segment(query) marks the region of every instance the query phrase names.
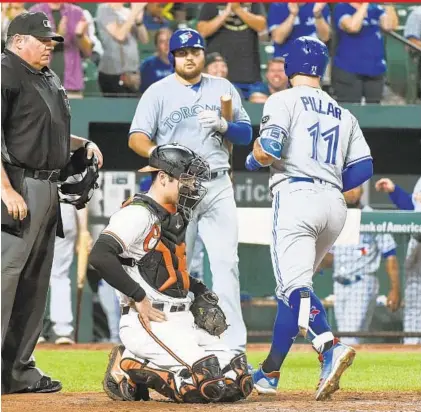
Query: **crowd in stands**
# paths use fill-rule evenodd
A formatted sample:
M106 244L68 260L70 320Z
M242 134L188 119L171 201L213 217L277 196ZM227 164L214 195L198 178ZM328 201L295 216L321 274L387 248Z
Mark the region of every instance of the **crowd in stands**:
M362 103L380 103L384 96L387 65L384 41L385 32L397 29L399 21L395 6L366 3L221 3L98 3L94 17L89 11L71 3L2 3L2 42L3 48L8 24L15 15L28 11L43 11L48 15L54 30L65 37L65 44L56 44L50 66L60 77L71 98L84 97L86 73L87 61L96 68L98 89L105 98L122 96L139 97L151 84L172 73L173 69L167 58L169 37L177 27L196 27L207 42L206 73L226 77L234 83L243 98L255 103L264 103L270 94L289 87L283 68L283 56L294 39L304 35L317 37L328 45L332 54L331 64L324 80L325 89L341 102ZM403 35L417 46L421 47L421 6L417 6L409 13ZM155 53L145 57L141 53L142 44L155 46ZM262 49L269 55L262 60Z

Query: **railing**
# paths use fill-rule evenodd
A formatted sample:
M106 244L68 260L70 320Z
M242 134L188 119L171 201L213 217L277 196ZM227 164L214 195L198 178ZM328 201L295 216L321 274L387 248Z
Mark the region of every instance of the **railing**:
M406 54L405 68L406 72L405 80L406 78L405 92L404 90L405 99L407 104L414 104L416 101L418 96L418 92L420 85L420 76L419 71L421 55L421 47L418 46L411 42L403 36L394 31L389 32L384 32L385 35L395 40L404 46L406 51L405 56Z

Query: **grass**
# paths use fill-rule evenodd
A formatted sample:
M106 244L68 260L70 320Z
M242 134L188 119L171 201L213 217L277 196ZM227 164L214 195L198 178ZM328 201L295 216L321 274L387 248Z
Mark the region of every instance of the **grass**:
M341 382L341 389L348 391L416 391L421 389L421 353L406 353L402 352L394 353L375 353L359 352L352 367L345 373ZM95 392L102 391L101 384L108 360L108 351L90 351L86 350L68 351L59 351L37 350L35 354L38 367L51 376L62 381L65 392ZM292 352L288 357L281 371L281 377L279 389L284 391L293 390L314 390L318 381L319 371L319 364L315 353L306 353ZM266 352L251 352L248 356L248 360L253 366L257 366L266 356Z

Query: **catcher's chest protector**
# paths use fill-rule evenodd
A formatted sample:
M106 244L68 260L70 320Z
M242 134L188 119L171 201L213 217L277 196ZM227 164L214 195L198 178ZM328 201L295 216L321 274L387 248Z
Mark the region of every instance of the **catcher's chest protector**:
M139 262L138 268L145 281L155 289L162 293L175 298L182 298L186 297L189 289L189 275L187 271L187 264L185 250L185 235L187 224L180 213L171 214L164 208L148 196L138 195L137 194L132 204L147 207L158 219L160 223L160 227L156 225L145 240L145 247L149 242L149 236L154 236L159 239L157 243Z

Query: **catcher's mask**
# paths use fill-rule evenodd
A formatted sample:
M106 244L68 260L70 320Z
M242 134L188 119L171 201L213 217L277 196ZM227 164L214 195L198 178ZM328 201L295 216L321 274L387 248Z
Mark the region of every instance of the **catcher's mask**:
M177 205L177 209L189 222L192 218L192 212L207 193L207 189L201 184L210 180L210 169L207 162L188 148L175 143L158 146L153 151L149 159L149 165L139 170L141 172L148 172L161 171L179 180L179 197Z
M61 174L62 183L59 186L59 196L60 202L74 205L78 210L84 208L91 198L96 188L98 188L97 180L99 176L98 169L98 160L95 155L90 159L86 159L86 149L83 148L76 151L72 156L69 163Z

